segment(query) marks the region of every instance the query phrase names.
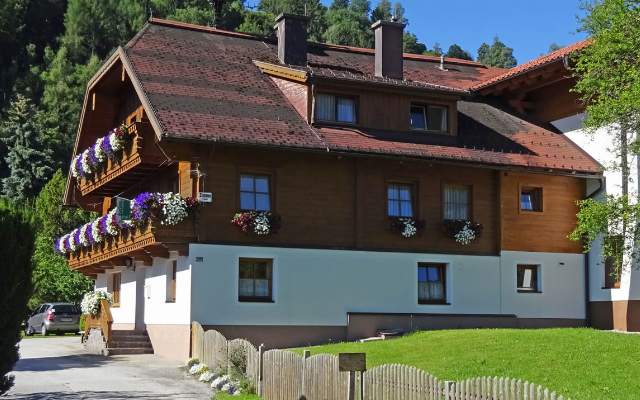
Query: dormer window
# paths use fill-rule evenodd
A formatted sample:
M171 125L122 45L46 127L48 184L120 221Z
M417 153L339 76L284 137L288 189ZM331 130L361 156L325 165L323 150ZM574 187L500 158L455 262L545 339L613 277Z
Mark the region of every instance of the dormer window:
M357 119L356 110L356 100L352 97L327 94L319 94L316 96L315 111L315 116L316 120L324 122L356 123Z
M446 106L432 105L424 105L412 104L410 111L410 121L411 129L416 130L439 132L448 132L448 109Z

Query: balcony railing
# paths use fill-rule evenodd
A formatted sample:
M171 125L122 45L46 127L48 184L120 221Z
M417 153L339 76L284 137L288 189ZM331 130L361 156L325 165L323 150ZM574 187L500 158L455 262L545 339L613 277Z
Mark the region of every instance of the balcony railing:
M174 251L185 252L189 243L196 240L195 232L194 217L191 216L176 225L170 226L165 226L156 221L151 221L141 227L130 228L122 231L116 236L108 239L91 247L81 249L77 252L67 255L70 268L90 275L100 272L100 268L126 265L126 257L144 261L148 264L152 257L168 257L168 251Z
M89 194L100 196L113 196L155 172L164 159L162 155L154 145L154 133L150 124L146 122L135 122L127 127L130 138L119 157L107 160L105 167L90 177L77 178L78 188L83 197Z

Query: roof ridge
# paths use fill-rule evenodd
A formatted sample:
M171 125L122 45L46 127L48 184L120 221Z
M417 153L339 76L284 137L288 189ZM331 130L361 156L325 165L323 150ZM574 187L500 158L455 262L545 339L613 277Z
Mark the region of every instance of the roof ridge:
M148 23L157 25L190 30L222 35L235 37L254 40L258 40L262 41L268 38L260 35L239 32L222 29L214 27L200 25L165 19L162 19L153 17L148 20Z

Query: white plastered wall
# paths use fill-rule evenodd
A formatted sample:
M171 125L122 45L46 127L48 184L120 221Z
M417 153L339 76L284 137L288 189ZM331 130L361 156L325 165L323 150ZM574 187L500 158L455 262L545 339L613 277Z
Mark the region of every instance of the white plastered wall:
M348 312L409 313L512 314L526 318L560 318L581 319L585 318L584 289L584 255L578 254L506 252L501 256L483 256L327 250L191 244L189 254L192 273L192 318L204 324L215 325L309 325L346 326ZM273 303L246 303L238 301L238 258L273 258ZM417 299L417 265L421 262L447 263L447 305L419 305ZM543 294L517 293L515 272L517 263L541 264Z
M144 320L146 324L190 324L191 272L186 257L177 257L176 294L176 298L175 302L167 302L167 276L171 274L172 263L173 259L161 258L153 258L153 265L144 269L145 274L144 295L145 302L144 313L145 315Z
M619 170L613 167L616 161L615 153L611 151L613 144L613 139L612 135L616 134L615 128L603 128L598 130L593 134L587 134L583 128L582 121L584 117L581 113L552 123L562 131L574 142L599 162L606 168L604 175L606 181L604 190L595 196L595 200L602 199L608 194L620 195L621 191L622 176ZM611 289L605 288L605 273L603 260L601 240L596 240L592 245L592 249L589 254L590 301L607 301L636 300L640 299L640 271L637 267L627 267L622 271L620 288ZM638 184L640 177L638 173L638 156L633 156L629 159L631 179L629 183L629 192L632 199L637 197L638 190Z
M114 323L119 324L135 324L136 312L136 299L137 275L141 272L130 269L122 268L115 268L104 273L98 274L95 283L95 290L106 291L112 294L112 277L115 272L120 272L121 276L120 301L119 306L110 308Z

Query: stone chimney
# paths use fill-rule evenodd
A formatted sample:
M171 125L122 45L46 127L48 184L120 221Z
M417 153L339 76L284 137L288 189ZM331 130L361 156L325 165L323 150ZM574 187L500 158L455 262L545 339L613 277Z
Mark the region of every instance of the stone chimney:
M278 57L281 63L293 65L306 65L307 61L307 26L309 21L309 17L283 13L276 17L274 29L276 29L278 45Z
M403 80L403 32L405 24L397 22L379 20L371 26L374 31L375 39L375 75L379 77L383 77Z

